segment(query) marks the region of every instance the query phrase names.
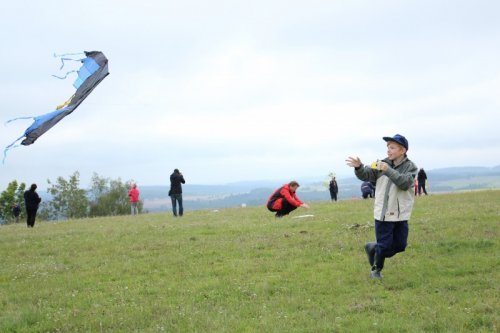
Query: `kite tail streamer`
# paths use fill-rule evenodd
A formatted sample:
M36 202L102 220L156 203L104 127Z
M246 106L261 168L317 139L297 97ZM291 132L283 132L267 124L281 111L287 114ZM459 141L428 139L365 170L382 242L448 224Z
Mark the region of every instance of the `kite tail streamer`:
M65 61L77 61L79 62L83 59L79 58L77 59L71 58L67 58L64 56L72 56L76 55L80 56L85 54L83 53L79 52L81 53L68 53L57 55L59 54L54 53L54 57L62 59L61 60L61 64L60 71L65 65Z
M7 156L7 152L12 149L19 147L21 146L15 144L26 136L24 135L17 139L12 143L5 148L4 151L3 157L2 164L5 164L5 161ZM11 119L5 122L4 124L6 127L8 123L18 120L25 119L35 119L35 117L16 117L18 118Z
M19 117L12 119L9 120L4 123L5 127L8 123L18 120L23 119L34 119L34 117L30 116L32 117Z
M16 145L17 142L24 138L24 135L23 135L16 140L5 148L4 151L3 157L2 164L5 164L5 162L7 155L8 151L15 148L20 147L20 145Z
M68 56L79 55L83 55L86 53L82 52L78 52L76 53L70 53L58 54L54 53L54 57L63 57Z
M72 73L78 72L77 70L73 70L68 72L63 76L52 75L52 76L62 80L67 78L68 75Z

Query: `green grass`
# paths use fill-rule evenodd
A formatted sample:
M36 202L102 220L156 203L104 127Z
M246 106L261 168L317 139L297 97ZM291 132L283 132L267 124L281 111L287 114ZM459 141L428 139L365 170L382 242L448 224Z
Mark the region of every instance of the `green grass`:
M0 332L416 332L499 332L499 250L500 190L418 197L410 224L409 244L407 251L387 260L383 281L371 281L363 245L374 238L372 211L373 200L312 203L311 211L298 210L289 217L277 220L262 207L187 212L184 217L175 219L169 214L159 214L38 223L33 230L23 224L0 227ZM295 219L291 217L304 214L315 214L312 218Z

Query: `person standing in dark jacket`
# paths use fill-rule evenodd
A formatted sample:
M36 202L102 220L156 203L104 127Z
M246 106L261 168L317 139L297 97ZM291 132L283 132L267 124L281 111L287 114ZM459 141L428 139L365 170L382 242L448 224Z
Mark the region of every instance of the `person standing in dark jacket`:
M175 216L177 216L177 202L179 206L179 216L183 216L183 211L182 188L182 184L186 184L182 173L176 168L172 174L171 173L170 179L171 185L169 195L171 197L173 214Z
M329 185L329 189L332 201L337 201L338 187L338 185L335 177L333 177L330 182Z
M25 205L27 213L27 226L33 228L35 223L36 215L41 199L37 193L36 190L37 186L36 184L32 184L29 190L25 191L24 194Z
M420 169L417 175L418 183L418 195L420 196L423 189L424 194L427 195L426 187L427 176L423 168L420 168Z

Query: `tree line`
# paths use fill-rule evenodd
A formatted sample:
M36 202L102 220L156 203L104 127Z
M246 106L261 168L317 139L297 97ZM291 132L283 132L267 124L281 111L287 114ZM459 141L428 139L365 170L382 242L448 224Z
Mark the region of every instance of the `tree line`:
M48 201L43 201L39 207L38 217L43 220L54 220L73 219L91 217L125 215L130 214L130 204L128 193L131 187L132 181L122 182L120 178L114 179L102 177L94 172L89 189L84 189L80 187L80 173L76 171L66 179L63 177L58 177L55 181L47 180L48 186L47 191L52 198ZM21 207L21 216L25 217L24 194L27 185L13 180L0 195L0 223L11 223L14 219L12 211L12 205L17 202ZM138 204L139 213L143 213L143 202L141 199Z

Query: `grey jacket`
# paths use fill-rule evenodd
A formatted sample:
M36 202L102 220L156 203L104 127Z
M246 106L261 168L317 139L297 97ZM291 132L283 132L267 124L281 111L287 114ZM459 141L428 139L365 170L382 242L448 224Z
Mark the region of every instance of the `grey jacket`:
M361 167L355 170L355 174L360 180L367 181L376 181L376 186L374 210L374 217L376 220L390 222L408 221L410 218L415 198L414 193L414 181L418 168L413 162L406 157L397 167L387 158L382 161L389 164L390 168L384 172L373 169L369 166L362 165Z

